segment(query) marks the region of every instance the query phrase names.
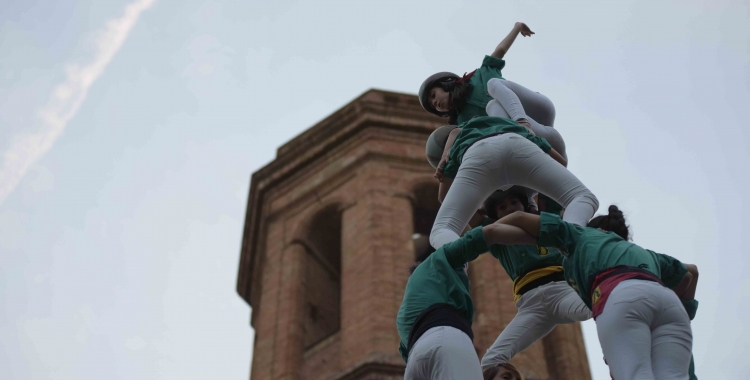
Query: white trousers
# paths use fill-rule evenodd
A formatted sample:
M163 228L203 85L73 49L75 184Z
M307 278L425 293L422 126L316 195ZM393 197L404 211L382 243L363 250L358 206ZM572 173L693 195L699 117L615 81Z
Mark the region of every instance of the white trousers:
M529 123L533 132L538 136L547 140L553 148L567 160L565 143L560 133L553 126L555 114L554 104L545 96L530 90L516 83L504 79L494 78L488 81L487 85L489 93L494 99L487 104L485 112L490 116L509 118L515 120L526 119Z
M429 329L416 341L410 352L403 380L482 380L483 376L474 346L470 338L462 331L452 327L442 326Z
M508 362L517 354L548 334L559 324L568 324L587 320L591 318L591 312L575 291L564 280L547 284L531 290L522 296L516 303L518 310L517 314L501 333L493 344L487 351L481 361L482 370Z
M597 332L604 356L607 361L613 378L619 380L687 380L692 348L692 335L689 318L675 293L669 289L655 282L642 280L627 280L622 282L611 292L603 311L596 319Z
M430 243L436 249L446 243L456 240L483 201L497 189L506 188L510 185L518 185L543 193L566 208L563 220L580 225L585 226L598 208L598 199L578 178L534 144L522 136L510 133L490 137L476 142L465 153L456 176L439 210L430 235Z

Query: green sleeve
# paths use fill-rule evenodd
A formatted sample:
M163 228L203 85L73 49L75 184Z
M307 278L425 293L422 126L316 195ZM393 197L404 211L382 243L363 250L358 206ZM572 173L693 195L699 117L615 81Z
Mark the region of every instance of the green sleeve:
M401 355L405 363L406 362L407 362L408 353L406 348L401 342L399 345L399 352Z
M508 251L507 246L499 244L494 244L489 247L489 253L495 258L499 260L503 255L507 255Z
M443 175L448 178L452 178L451 179L455 178L460 165L457 163L455 159L448 158L450 159L444 164L443 165Z
M699 303L698 301L694 299L692 300L688 300L680 299L691 321L695 318L697 310Z
M481 226L473 229L460 238L452 242L446 244L441 247L448 262L454 268L458 268L462 266L466 263L474 260L481 254L488 251L488 246Z
M551 145L548 143L546 139L534 135L528 134L526 138L541 148L545 153L549 154L549 153L552 149Z
M537 246L548 247L554 247L563 248L571 252L574 250L577 239L580 233L575 227L577 226L565 222L557 215L545 212L540 213L540 233L537 242Z
M504 68L506 62L502 59L490 56L485 56L484 60L483 58L482 66L484 66L495 69L498 71L499 76L497 77L502 78L500 71Z
M683 263L671 256L654 252L649 250L652 253L656 255L660 271L660 277L665 286L669 288L673 288L679 285L688 271Z

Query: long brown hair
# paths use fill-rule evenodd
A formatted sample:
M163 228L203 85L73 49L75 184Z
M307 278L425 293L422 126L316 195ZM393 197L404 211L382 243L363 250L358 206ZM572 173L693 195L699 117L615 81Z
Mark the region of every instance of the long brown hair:
M457 119L458 114L465 105L472 88L472 85L467 81L451 80L453 81L442 82L438 85L450 94L451 106L448 112L449 124L454 125L458 124Z
M504 368L510 372L519 380L525 380L524 376L510 363L504 363L487 369L483 371L483 380L493 380L495 376L500 372L500 368Z

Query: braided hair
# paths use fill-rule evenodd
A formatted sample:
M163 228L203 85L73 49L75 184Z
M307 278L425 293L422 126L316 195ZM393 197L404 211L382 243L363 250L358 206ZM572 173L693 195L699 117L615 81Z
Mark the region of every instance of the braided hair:
M623 213L616 205L610 205L608 209L608 215L599 215L590 220L587 226L613 232L622 237L623 239L628 240L630 235L629 231L629 227L626 223Z

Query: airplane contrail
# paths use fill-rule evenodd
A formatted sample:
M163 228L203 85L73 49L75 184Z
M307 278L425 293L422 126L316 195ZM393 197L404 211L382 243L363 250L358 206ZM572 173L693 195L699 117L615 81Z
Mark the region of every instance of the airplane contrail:
M127 38L142 12L152 6L155 0L137 0L126 6L122 17L108 20L104 29L96 40L96 53L90 62L85 65L69 65L66 69L66 80L55 87L47 104L37 112L42 126L41 131L16 136L11 146L3 155L3 164L0 170L0 204L11 194L31 165L49 150L63 131L68 122L73 118L84 101L91 86L102 73Z

